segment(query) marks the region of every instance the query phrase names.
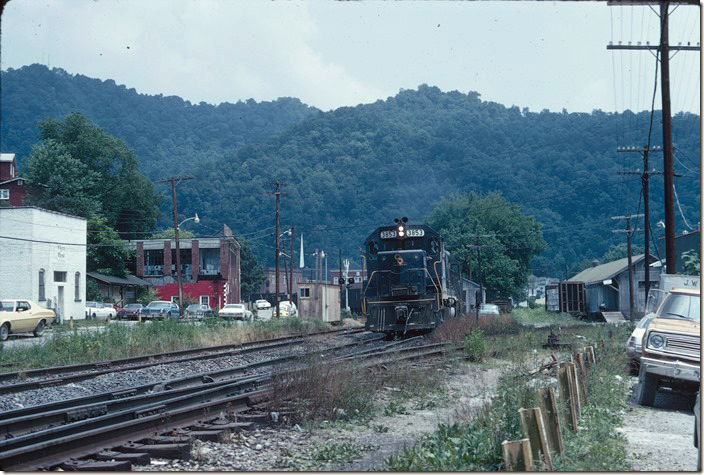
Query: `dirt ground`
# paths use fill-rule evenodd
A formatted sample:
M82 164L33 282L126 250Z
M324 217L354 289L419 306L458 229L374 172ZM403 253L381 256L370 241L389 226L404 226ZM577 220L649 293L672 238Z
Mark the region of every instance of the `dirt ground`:
M631 380L631 391L628 401L629 406L623 418L624 422L621 432L627 437L629 445L627 458L635 471L695 471L697 464L697 449L693 446L694 417L693 413L694 397L662 390L658 393L653 407L642 407L635 401L639 390L638 378L634 376Z

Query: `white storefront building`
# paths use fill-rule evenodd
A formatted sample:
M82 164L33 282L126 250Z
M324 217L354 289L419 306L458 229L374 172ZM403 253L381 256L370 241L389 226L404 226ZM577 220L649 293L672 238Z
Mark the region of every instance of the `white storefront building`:
M11 208L0 208L0 298L23 298L32 300L44 307L54 309L62 322L72 316L76 319L85 318L87 219L34 207L23 206Z

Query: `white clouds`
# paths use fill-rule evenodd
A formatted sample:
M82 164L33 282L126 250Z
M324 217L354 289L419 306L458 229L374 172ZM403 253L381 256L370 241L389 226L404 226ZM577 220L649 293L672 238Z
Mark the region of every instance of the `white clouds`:
M372 102L425 83L447 90L477 90L484 99L540 109L590 111L595 108L614 109L611 57L604 47L610 38L609 6L595 2L352 2L229 0L13 0L6 5L3 17L2 68L17 67L36 62L62 67L70 72L115 81L148 94L178 95L195 103L246 100L271 100L288 95L325 110L345 105ZM698 21L688 14L684 29L698 32ZM644 15L641 11L634 18L639 23Z

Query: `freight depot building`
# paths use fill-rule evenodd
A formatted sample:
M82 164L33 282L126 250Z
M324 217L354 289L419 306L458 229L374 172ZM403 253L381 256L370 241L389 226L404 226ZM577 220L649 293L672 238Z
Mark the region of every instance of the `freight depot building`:
M54 309L60 322L71 317L82 320L85 316L85 305L87 230L86 219L79 217L35 207L22 206L11 208L0 208L0 284L0 298L26 298L37 302L41 307Z
M182 282L184 300L189 298L212 308L219 308L228 303L240 303L240 244L227 232L225 237L186 239L179 239ZM171 239L132 240L127 244L135 251L134 272L137 277L148 282L162 300L178 301L178 283L177 278L175 240Z

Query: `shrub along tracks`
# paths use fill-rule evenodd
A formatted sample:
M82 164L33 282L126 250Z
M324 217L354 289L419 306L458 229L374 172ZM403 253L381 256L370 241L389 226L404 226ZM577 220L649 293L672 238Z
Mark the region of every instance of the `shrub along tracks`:
M241 419L271 417L266 412L242 417L242 413L263 408L270 391L269 382L274 370L252 375L261 368L268 367L281 371L296 371L288 363L303 359L310 354L291 354L220 371L192 375L155 384L148 384L50 404L8 411L0 415L0 434L6 438L0 442L0 470L32 470L57 467L68 469L100 470L104 469L129 470L132 463L143 463L148 454L187 458L190 438L217 438L224 430L237 430L247 425L241 423ZM364 356L366 366L383 364L395 359L424 358L456 349L442 344L424 345L413 348L400 348L419 341L394 342L375 349L359 348L360 344L373 343L382 337L372 337L325 349L329 363ZM140 446L130 443L144 439ZM178 437L168 436L178 430ZM77 460L89 456L91 461ZM318 349L314 354L322 356Z

